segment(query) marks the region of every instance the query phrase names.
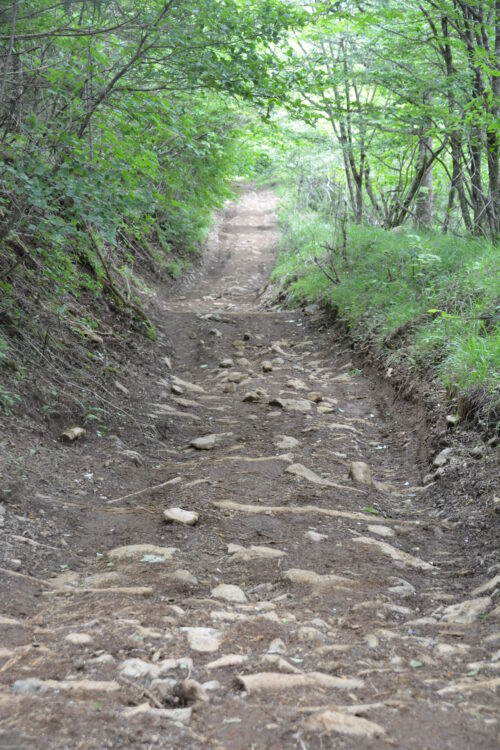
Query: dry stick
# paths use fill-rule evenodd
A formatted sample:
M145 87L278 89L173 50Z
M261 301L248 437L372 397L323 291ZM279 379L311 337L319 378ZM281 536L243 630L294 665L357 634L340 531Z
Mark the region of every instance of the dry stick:
M328 272L322 265L319 261L317 257L315 255L314 260L315 264L317 265L324 274L333 284L337 284L340 283L340 279L338 276L337 271L333 268L336 278L333 278Z
M10 538L14 539L17 541L25 543L33 547L41 547L52 550L56 551L60 551L60 548L38 542L29 538L18 535L13 534Z
M129 494L107 501L107 504L113 504L120 501L136 496L140 495L148 491L153 491L164 487L168 485L172 480L170 479L160 484L152 486L147 487Z

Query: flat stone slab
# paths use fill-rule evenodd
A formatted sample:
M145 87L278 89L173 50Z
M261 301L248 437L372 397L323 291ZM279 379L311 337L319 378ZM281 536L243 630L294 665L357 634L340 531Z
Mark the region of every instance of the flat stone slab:
M228 553L232 556L232 560L246 562L253 560L264 559L275 559L284 557L287 553L281 550L265 546L253 545L248 548L237 544L228 544Z
M213 597L236 603L247 603L247 598L243 590L239 586L228 584L220 584L211 590L211 594Z
M117 547L109 551L107 554L110 559L118 561L125 560L141 560L144 555L151 555L161 557L167 560L172 558L177 550L175 547L166 547L150 544L134 544Z

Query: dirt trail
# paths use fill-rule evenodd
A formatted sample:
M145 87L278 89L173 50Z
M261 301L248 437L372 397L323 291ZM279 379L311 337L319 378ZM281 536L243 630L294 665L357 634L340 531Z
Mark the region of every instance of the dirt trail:
M350 351L321 326L320 315L264 309L260 292L271 270L277 241L276 200L272 193L247 189L238 204L225 208L201 272L172 297L157 296L167 334L160 346L170 358L144 406L164 437L161 462L123 470L121 488L110 495L105 478L117 471L104 450L99 467L101 485L88 503L83 492L60 501L75 520L67 553L79 550L68 570L55 563L40 582L7 573L11 596L0 616L0 744L1 748L227 748L233 750L344 748L486 749L499 747L500 640L499 568L492 570L482 589L461 573L467 569L467 551L459 548L451 526L430 504L422 490L415 420L354 366ZM163 522L163 511L174 506L199 515L195 525ZM20 615L17 590L22 583L32 587ZM81 469L90 472L84 446L75 446Z

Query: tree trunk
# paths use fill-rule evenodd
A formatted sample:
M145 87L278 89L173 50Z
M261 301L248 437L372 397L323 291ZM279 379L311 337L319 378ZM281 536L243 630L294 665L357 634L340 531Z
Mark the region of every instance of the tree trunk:
M432 152L433 142L432 136L420 135L419 149L418 170L422 172L422 176L416 199L415 207L416 221L418 227L423 228L432 228L433 223L434 205L433 180L433 174L432 163L429 158Z

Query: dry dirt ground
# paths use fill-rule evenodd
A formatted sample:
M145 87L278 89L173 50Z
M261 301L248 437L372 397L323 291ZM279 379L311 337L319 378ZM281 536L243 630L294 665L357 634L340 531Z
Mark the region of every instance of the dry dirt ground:
M26 487L0 506L1 559L0 660L0 748L13 748L204 748L242 750L398 747L407 750L486 749L499 747L500 637L500 567L491 548L479 567L436 496L436 486L423 489L416 413L353 364L351 350L321 327L320 316L267 308L260 293L271 270L278 239L273 193L246 189L239 203L225 208L200 271L172 295L158 287L150 302L161 322L157 354L140 368L133 356L122 367L121 425L104 437L88 429L86 438L64 446L57 439L61 424L42 437L20 432L11 445L25 454ZM163 512L173 507L199 514L195 525L164 521ZM35 486L28 481L35 466L46 468ZM141 404L141 421L131 406L133 400Z

